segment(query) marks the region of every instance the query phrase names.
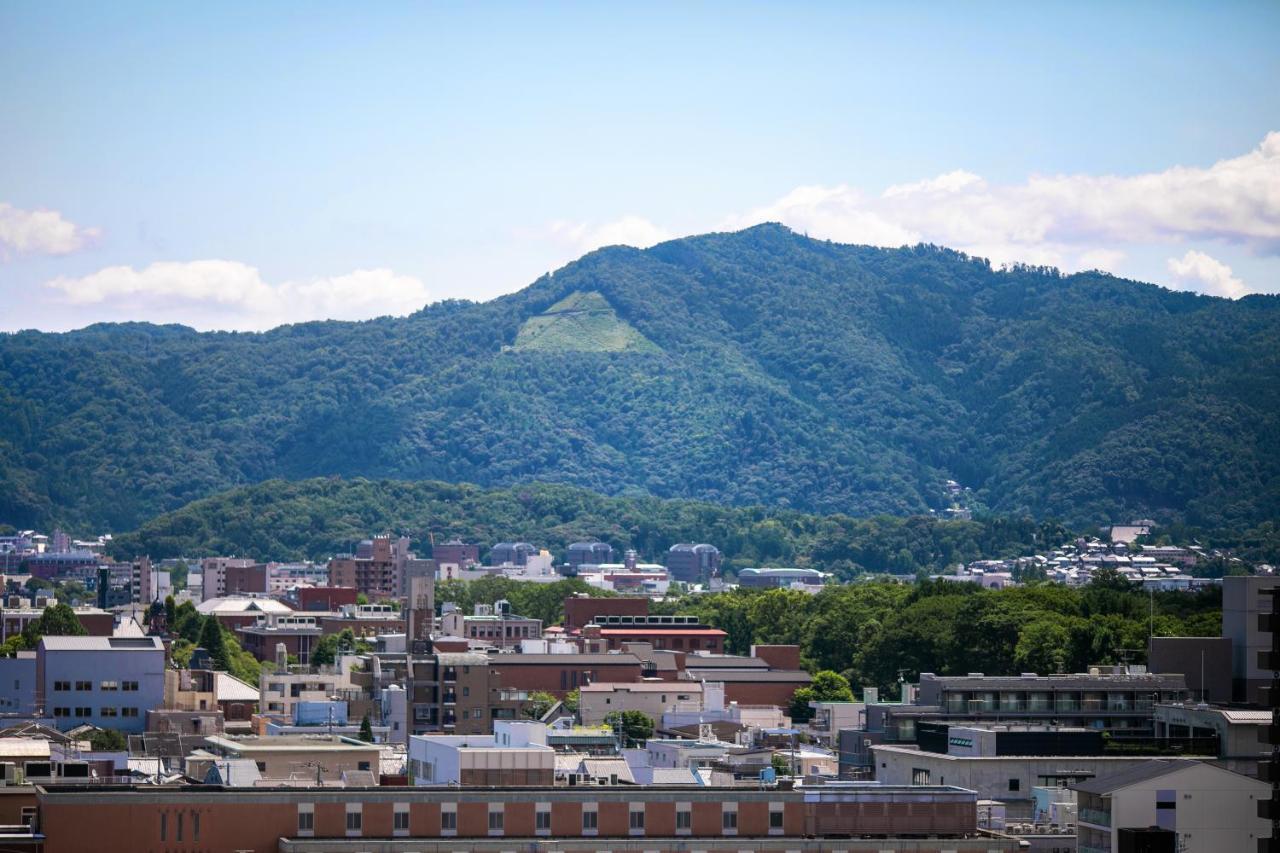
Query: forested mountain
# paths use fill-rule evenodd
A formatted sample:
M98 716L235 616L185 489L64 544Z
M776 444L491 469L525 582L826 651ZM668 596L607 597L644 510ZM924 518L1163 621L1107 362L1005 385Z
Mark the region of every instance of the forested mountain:
M262 560L323 559L348 550L372 532L389 531L410 536L421 554L428 555L431 535L437 542L456 537L487 547L498 541L524 540L549 549L562 561L567 546L574 541L606 541L615 548L617 558L632 547L646 560L658 560L677 542L713 542L723 551L727 568L773 564L815 566L847 578L864 571L908 574L921 569L936 571L980 557L1014 557L1057 545L1071 536L1058 524L1003 517L978 521L945 521L930 517L882 517L858 519L760 507L736 507L686 500L602 496L574 486L529 484L497 489L433 482L348 480L331 477L296 481L269 481L202 499L144 524L138 531L115 538L112 553L123 558L144 554L159 558L213 554L240 555Z
M234 485L332 474L505 485L536 480L577 484L607 494L688 497L732 505L760 504L857 515L918 512L945 505L942 483L955 478L991 510L1091 523L1140 515L1200 525L1244 524L1280 516L1280 298L1255 296L1232 302L1089 273L1067 276L1036 267L994 271L985 261L931 246L886 250L811 240L774 224L675 241L642 251L617 246L592 253L517 293L483 304L447 301L405 318L300 324L261 334L211 333L141 324L99 325L68 334L18 333L0 339L0 521L128 530L147 518Z

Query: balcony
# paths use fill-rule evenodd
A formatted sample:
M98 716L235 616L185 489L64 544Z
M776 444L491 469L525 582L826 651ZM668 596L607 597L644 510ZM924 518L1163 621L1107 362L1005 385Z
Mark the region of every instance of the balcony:
M1078 811L1078 821L1084 823L1088 823L1096 826L1111 827L1111 812L1102 810L1086 808L1080 808ZM1082 845L1079 849L1083 850L1085 849Z

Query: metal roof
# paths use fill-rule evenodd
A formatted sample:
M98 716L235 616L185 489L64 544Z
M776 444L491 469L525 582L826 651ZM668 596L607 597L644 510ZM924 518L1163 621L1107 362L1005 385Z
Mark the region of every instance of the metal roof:
M164 651L162 641L155 637L104 637L82 636L45 636L40 640L46 651Z

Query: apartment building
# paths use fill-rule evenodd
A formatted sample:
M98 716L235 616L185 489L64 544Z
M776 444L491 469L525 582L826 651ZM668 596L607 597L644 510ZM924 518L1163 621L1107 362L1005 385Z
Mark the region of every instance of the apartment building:
M579 688L579 714L584 725L592 726L601 724L610 713L630 710L640 711L655 721L661 721L666 713L695 713L703 709L703 684L699 682L644 681L632 683L620 683L597 682Z
M1234 698L1239 701L1263 705L1260 690L1271 685L1271 672L1259 667L1258 653L1272 649L1271 634L1261 630L1258 616L1272 613L1272 596L1263 592L1280 586L1280 577L1273 576L1235 576L1223 578L1223 609L1222 636L1230 640L1232 648L1232 673Z
M129 732L143 732L146 710L162 706L164 696L165 648L158 637L127 637L47 636L41 639L36 658L36 704L62 731L84 723Z
M472 787L549 786L555 783L555 751L547 744L547 726L531 721L495 721L492 735L415 735L410 738L408 753L411 779L416 786L458 785Z
M329 585L336 587L353 587L373 602L402 598L406 595L405 579L407 567L412 563L427 566L434 570L434 560L420 560L409 550L410 540L406 537L394 537L383 535L358 543L355 555L339 555L329 561Z
M726 632L702 624L697 616L669 615L602 615L595 616L592 622L582 627L581 634L584 640L602 640L607 650L619 649L626 643L648 643L656 650L668 650L693 652L702 651L714 654L723 652Z
M523 640L540 638L542 634L542 620L517 615L511 612L510 605L503 600L493 604L475 604L473 614L464 614L457 610L447 610L440 618L442 632L446 635L481 641L502 648L517 647Z

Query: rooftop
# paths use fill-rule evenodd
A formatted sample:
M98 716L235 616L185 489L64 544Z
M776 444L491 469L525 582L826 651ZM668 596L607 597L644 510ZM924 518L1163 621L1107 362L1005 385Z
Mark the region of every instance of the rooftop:
M342 736L322 734L313 735L285 735L265 737L251 736L243 738L212 736L206 738L206 742L210 747L236 753L247 754L258 752L307 752L318 751L351 752L377 750L378 746Z
M163 651L164 647L162 641L156 637L104 637L82 636L44 636L40 642L47 651Z

